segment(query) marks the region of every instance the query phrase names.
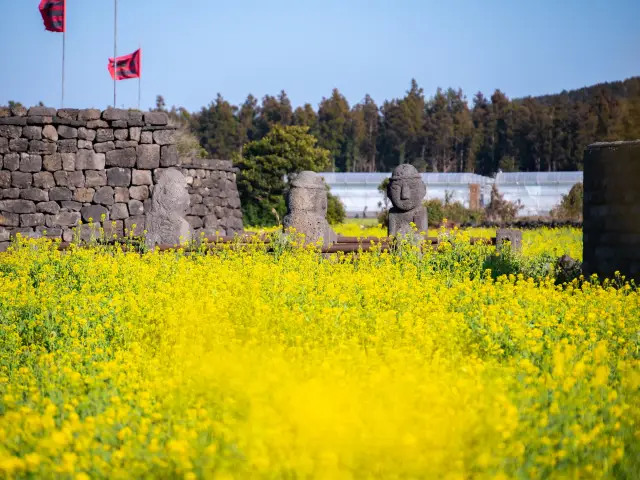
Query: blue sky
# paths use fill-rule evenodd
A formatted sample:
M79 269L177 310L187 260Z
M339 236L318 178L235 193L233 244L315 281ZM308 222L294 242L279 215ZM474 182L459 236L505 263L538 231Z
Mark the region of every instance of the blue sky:
M214 99L219 91L231 103L242 103L249 92L258 97L285 89L295 107L309 101L314 107L337 86L352 105L369 93L377 102L403 96L413 77L430 97L438 87L462 88L470 99L477 90L489 94L498 87L510 97L554 93L600 82L618 80L640 74L640 0L459 0L441 1L415 0L227 0L118 0L118 56L130 53L143 44L142 109L153 107L157 93L163 95L168 105L180 105L194 112ZM0 105L14 99L30 106L42 100L47 106L60 107L62 33L45 32L38 9L39 0L2 0L0 80ZM113 55L113 0L67 0L67 51L65 107L104 109L113 103L113 83L107 71L107 59ZM138 80L118 81L118 106L137 106Z

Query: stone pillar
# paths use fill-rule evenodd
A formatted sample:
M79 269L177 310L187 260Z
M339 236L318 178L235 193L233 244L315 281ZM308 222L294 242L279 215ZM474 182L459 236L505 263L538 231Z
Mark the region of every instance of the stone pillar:
M469 184L469 208L472 210L480 210L480 184Z
M330 227L326 219L327 209L327 191L322 177L313 171L302 171L291 181L291 188L286 197L288 214L283 218L283 229L286 233L289 228L294 228L297 233L305 234L305 244L315 243L322 239L323 246L328 246L337 240L337 235Z
M522 250L522 231L513 229L498 229L496 236L496 247L498 251L502 250L505 241L510 241L510 251L520 253Z
M612 277L617 270L629 279L640 280L640 140L627 142L597 143L590 145L585 152L584 161L583 254L583 270L586 276L596 273L600 278Z

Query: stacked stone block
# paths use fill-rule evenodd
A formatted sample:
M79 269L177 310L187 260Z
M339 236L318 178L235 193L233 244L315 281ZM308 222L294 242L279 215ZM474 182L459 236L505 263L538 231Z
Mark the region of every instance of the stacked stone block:
M210 160L190 159L185 161L181 168L187 182L190 196L190 205L187 220L198 237L202 231L209 237L216 234L232 236L236 233L243 233L243 225L240 199L236 183L237 169L232 166L232 162L224 160Z
M585 152L584 163L583 258L583 270L586 275L597 274L601 277L612 278L617 270L629 279L640 280L640 141L600 143L590 145Z
M69 241L73 239L73 228L92 219L94 224L99 224L104 215L105 220L103 226L108 235L123 235L136 225L135 234L141 234L144 228L144 217L157 173L162 169L179 165L179 158L175 143L175 127L168 125L167 114L160 112L143 112L113 109L102 111L94 109L56 109L44 107L0 109L0 250L6 249L12 236L19 232L26 236L38 237L44 235ZM85 232L89 225L82 225L80 231Z

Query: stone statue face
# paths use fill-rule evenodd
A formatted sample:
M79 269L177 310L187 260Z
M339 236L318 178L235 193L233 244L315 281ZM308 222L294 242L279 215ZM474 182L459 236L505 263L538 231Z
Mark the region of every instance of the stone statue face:
M420 206L426 193L426 187L420 177L406 178L391 179L388 189L388 195L394 207L403 211L408 211Z

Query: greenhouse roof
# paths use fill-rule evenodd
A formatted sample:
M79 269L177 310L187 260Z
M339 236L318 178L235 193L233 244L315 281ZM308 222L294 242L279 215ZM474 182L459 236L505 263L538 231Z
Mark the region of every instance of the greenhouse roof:
M478 184L483 186L495 183L499 185L531 185L554 184L574 184L583 181L583 171L578 171L568 172L500 172L493 178L471 173L421 173L423 180L427 185L439 185L448 186ZM378 186L385 179L391 176L390 172L384 173L320 172L326 183L335 186L343 185Z
M583 171L576 171L574 172L527 172L499 173L496 175L495 182L498 185L514 184L529 185L552 184L566 183L567 184L574 184L583 181Z

